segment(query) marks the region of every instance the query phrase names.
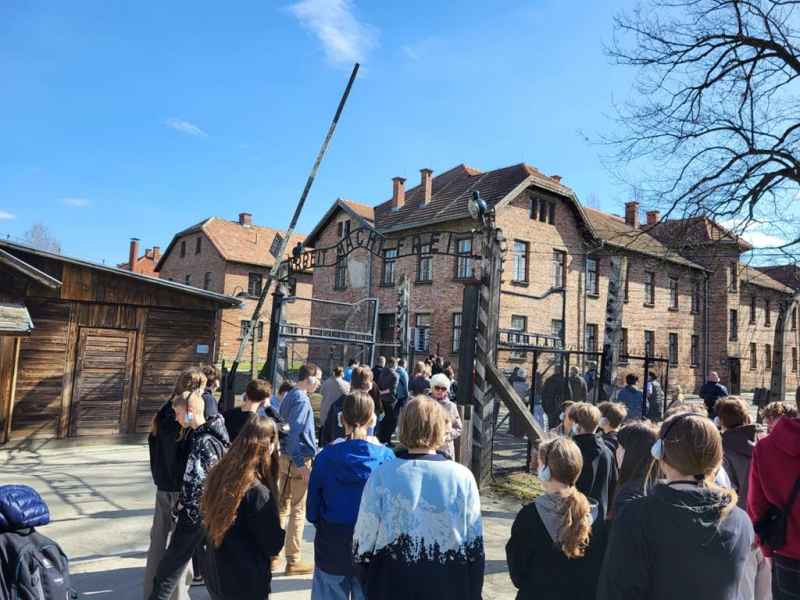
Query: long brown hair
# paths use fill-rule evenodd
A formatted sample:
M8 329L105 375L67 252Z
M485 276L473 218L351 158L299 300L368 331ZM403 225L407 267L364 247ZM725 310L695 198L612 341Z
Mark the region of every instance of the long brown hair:
M721 435L715 425L706 417L693 413L681 413L670 418L662 424L659 437L663 442L663 461L682 474L691 476L717 493L722 498L718 506L721 519L738 503L736 491L716 485L713 481L723 459L723 451Z
M539 464L549 467L552 479L570 487L557 492L562 501L562 520L557 543L567 558L578 558L583 557L588 547L591 533L591 506L586 496L574 487L583 466L583 460L579 447L570 439L563 436L541 444L539 451Z
M370 422L374 415L374 403L371 397L367 392L358 390L351 393L344 397L341 414L343 423L351 427L353 431L351 436L355 439L362 439L366 436L362 433L356 433L355 429L365 426Z
M278 437L276 425L272 419L252 415L226 454L209 472L201 502L201 510L208 537L215 547L220 547L227 532L234 523L239 507L245 494L255 483L259 482L267 486L272 497L277 518L279 499L277 493L276 481L278 476ZM272 443L273 452L268 451Z
M646 421L635 421L624 426L618 433L618 441L624 452L622 463L619 467L619 474L617 490L626 482L639 479L646 481L650 475L655 460L651 452L651 448L658 438L658 430L656 426Z

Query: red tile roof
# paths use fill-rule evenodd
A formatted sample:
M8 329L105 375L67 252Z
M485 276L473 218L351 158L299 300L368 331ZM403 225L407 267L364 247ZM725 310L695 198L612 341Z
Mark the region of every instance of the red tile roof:
M794 290L769 274L763 272L759 269L746 265L740 265L740 282L779 291L788 294L793 294Z
M216 217L211 217L176 234L163 254L155 270L160 270L167 256L173 249L177 241L183 236L203 231L224 260L234 262L270 267L274 264L274 259L270 253L270 249L276 234L284 235L284 232L273 228L254 225L244 226L236 221L231 221ZM295 233L287 246L285 256L289 257L294 246L306 237L302 234Z

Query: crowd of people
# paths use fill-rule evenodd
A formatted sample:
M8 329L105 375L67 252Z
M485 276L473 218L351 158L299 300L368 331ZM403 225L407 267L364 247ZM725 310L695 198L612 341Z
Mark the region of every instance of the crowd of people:
M796 409L782 402L773 402L760 411L761 424L753 423L746 401L729 395L714 372L702 390L705 407L681 401L673 402L659 420L645 402L645 396L658 397L660 390L639 391L635 374L626 376L626 386L613 401L599 404L567 401L561 404L558 423L530 461L546 492L517 514L506 550L510 575L518 591L517 599L594 598L601 600L644 598L705 598L725 600L800 599L800 422Z
M480 495L471 471L454 460L461 429L452 369L441 361L420 361L409 375L402 361L388 356L372 367L352 362L345 368L335 368L324 382L320 368L308 362L297 371L296 379L273 390L269 381L251 380L237 406L221 413L214 395L220 381L214 367L185 370L152 422L149 440L151 473L157 490L144 583L144 600L187 598L193 579L202 578L213 600L263 600L269 597L273 572L312 576L311 600L481 599L485 565ZM659 419L651 419L641 397L631 392L608 402L564 401L556 425L534 450L531 462L544 491L515 516L506 547L508 571L519 600L568 598L597 600L700 598L714 600L779 600L800 598L800 423L796 409L779 401L765 406L755 424L743 399L721 393L704 407L681 401L673 402ZM14 489L0 505L0 551L44 521L35 491ZM315 527L313 562L301 556L305 521ZM49 560L66 569L66 559L56 545L41 543L52 550ZM311 396L321 392L319 428Z

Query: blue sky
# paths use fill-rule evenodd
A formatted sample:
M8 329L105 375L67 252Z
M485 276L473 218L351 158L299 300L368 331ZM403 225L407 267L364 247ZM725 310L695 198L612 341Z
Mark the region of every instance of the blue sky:
M391 177L401 175L414 185L423 166L439 172L461 162L484 170L526 161L548 174L560 174L582 199L619 213L629 191L616 185L599 160L600 148L586 142L581 132L596 134L611 127L612 102L627 97L631 73L609 63L602 46L610 38L612 17L627 3L497 0L384 2L359 0L245 1L233 3L173 1L167 3L88 0L79 3L5 0L0 7L0 235L20 236L35 222L45 223L59 239L64 253L94 260L125 261L129 237L141 237L143 246L166 245L175 232L213 214L233 220L240 211L251 211L257 224L285 228L355 58L364 65L302 217L299 229L307 233L337 196L375 204L391 195Z

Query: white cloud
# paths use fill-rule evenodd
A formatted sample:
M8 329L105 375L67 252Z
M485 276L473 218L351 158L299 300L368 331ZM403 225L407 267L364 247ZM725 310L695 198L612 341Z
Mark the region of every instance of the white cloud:
M90 203L88 199L79 197L65 197L60 200L64 205L77 208L84 208L89 207Z
M421 56L420 51L416 48L408 45L405 45L401 48L406 57L414 61L420 60Z
M196 125L185 120L172 117L165 120L165 125L170 128L181 133L197 137L207 137L208 135L205 131Z
M6 211L0 210L0 221L7 220L11 220L16 218L16 215Z
M766 249L779 247L787 243L789 239L779 234L783 233L766 223L752 222L745 224L732 218L721 222L722 226L738 235L755 248L758 249Z
M329 61L335 64L362 62L367 54L377 43L377 30L370 25L360 22L353 13L354 3L350 0L302 0L289 7L289 11L300 21L301 25L317 36L322 44Z

